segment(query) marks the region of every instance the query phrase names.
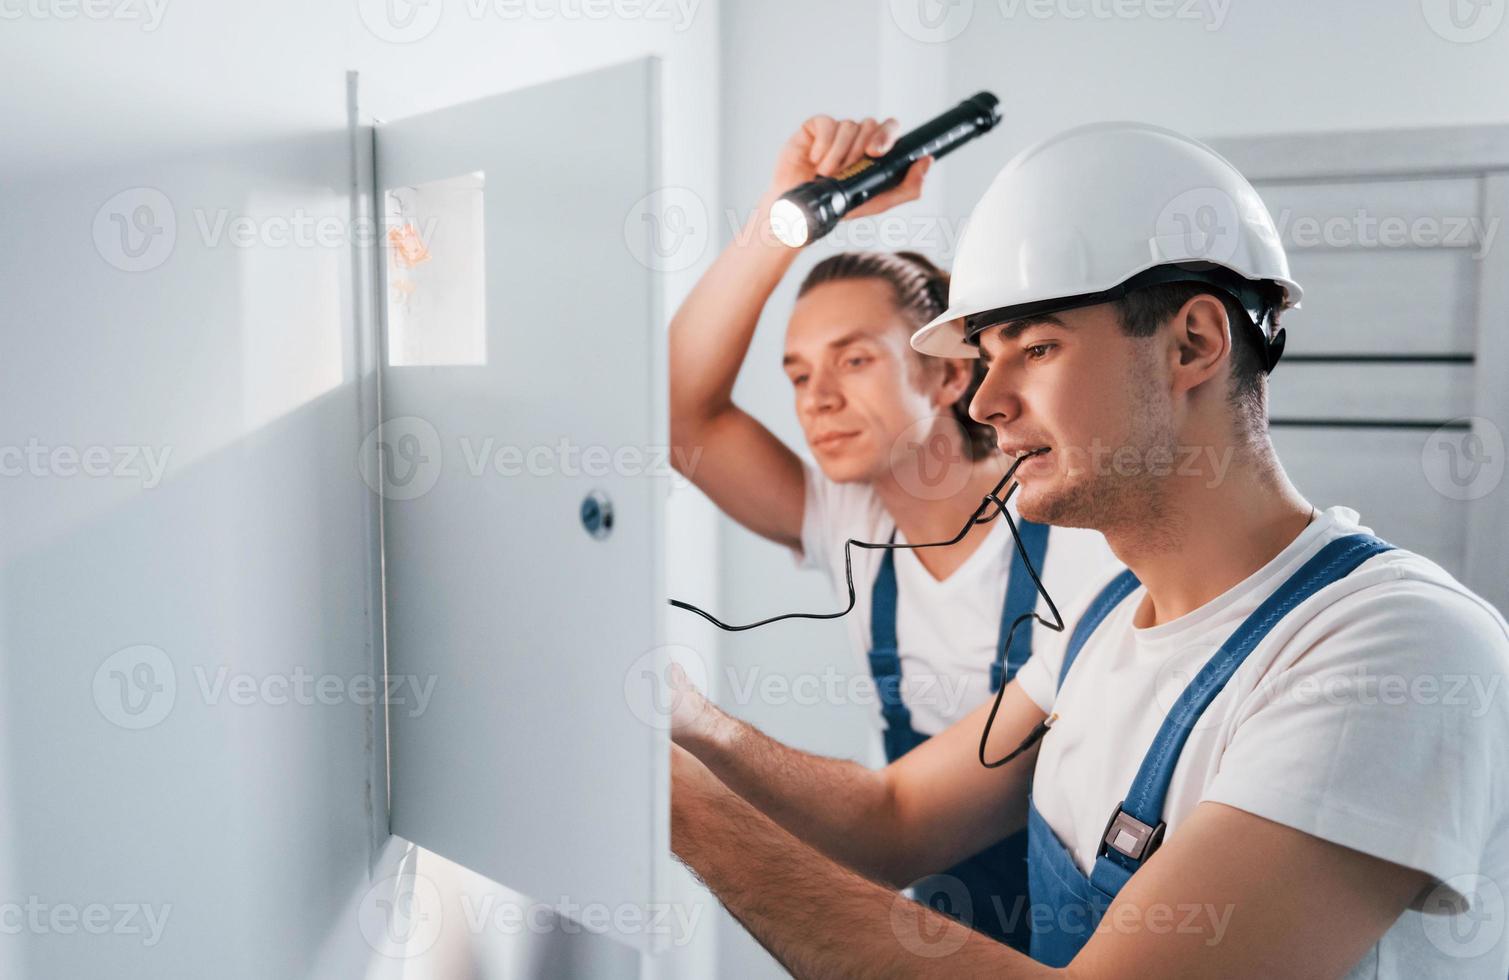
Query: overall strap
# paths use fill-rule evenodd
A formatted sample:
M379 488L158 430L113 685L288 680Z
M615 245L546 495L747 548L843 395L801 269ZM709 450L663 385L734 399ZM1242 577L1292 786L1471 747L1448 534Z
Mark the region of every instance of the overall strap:
M881 712L889 730L911 730L911 714L900 695L901 669L896 631L898 593L893 549L885 549L879 572L872 587L871 620L871 642L868 656L870 667L881 701ZM896 535L894 530L889 540L894 543Z
M1124 569L1097 595L1076 624L1066 649L1058 680L1058 687L1061 687L1072 665L1090 636L1100 624L1140 583L1130 569Z
M1091 878L1096 885L1113 895L1159 844L1165 827L1162 814L1173 771L1195 723L1252 651L1285 615L1323 588L1342 579L1367 559L1394 547L1374 536L1360 533L1336 539L1325 546L1258 606L1193 678L1168 713L1143 760L1126 797L1109 820Z
M990 686L992 693L1011 680L1031 655L1034 619L1028 618L1023 622L1011 644L1010 656L1008 660L1008 641L1011 637L1012 624L1022 615L1032 613L1037 606L1038 591L1026 562L1040 573L1044 566L1050 526L1021 519L1017 524L1020 537L1020 546L1013 541L1013 558L1009 574L999 629L996 657L991 667Z

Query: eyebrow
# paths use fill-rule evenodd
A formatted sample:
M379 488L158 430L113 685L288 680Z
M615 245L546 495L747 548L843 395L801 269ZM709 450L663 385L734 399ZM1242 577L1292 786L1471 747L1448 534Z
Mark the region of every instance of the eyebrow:
M999 331L1000 339L1004 342L1010 342L1016 339L1030 327L1044 325L1051 325L1073 330L1072 325L1051 314L1025 317L989 326L977 333L975 345L978 349L980 358L989 364L991 357L980 341L985 334Z
M1020 335L1028 329L1035 326L1048 325L1056 326L1067 329L1074 329L1071 325L1056 316L1049 314L1025 317L986 327L981 334L988 332L996 333L1002 340L1009 341L1017 339Z
M872 333L862 330L854 330L829 342L825 346L830 349L835 349L844 347L861 340L876 340ZM788 352L783 356L782 365L784 367L801 360L800 355Z

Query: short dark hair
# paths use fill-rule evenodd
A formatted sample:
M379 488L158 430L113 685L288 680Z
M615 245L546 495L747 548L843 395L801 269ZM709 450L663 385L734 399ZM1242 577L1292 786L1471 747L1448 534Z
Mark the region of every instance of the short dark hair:
M808 273L798 290L798 298L821 283L846 280L877 279L890 285L897 308L916 330L947 309L950 277L948 272L918 252L900 251L896 252L845 252L823 259ZM987 372L983 361L975 358L968 366L970 378L966 391L950 408L966 437L966 451L971 461L985 458L998 450L994 429L971 418L967 410ZM928 356L918 353L917 357L926 360Z
M1260 341L1249 314L1231 294L1215 286L1198 282L1176 282L1153 285L1135 289L1113 303L1125 333L1134 337L1150 337L1195 295L1208 294L1217 297L1226 309L1232 335L1231 372L1231 403L1238 412L1240 421L1253 431L1262 431L1267 425L1267 386L1266 359L1260 349ZM1282 298L1274 287L1264 292L1274 312L1269 323L1276 329Z

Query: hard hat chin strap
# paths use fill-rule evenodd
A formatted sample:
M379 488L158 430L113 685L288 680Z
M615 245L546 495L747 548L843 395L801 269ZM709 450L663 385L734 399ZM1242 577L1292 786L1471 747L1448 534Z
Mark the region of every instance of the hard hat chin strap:
M1233 298L1247 314L1248 327L1255 333L1266 372L1271 373L1283 353L1286 335L1283 329L1272 330L1273 318L1280 308L1268 296L1261 283L1249 280L1223 267L1205 263L1187 263L1179 265L1162 265L1145 270L1106 290L1005 306L964 317L964 341L978 348L980 335L990 328L1014 321L1039 317L1066 310L1120 300L1135 290L1155 285L1175 283L1199 283L1211 285Z

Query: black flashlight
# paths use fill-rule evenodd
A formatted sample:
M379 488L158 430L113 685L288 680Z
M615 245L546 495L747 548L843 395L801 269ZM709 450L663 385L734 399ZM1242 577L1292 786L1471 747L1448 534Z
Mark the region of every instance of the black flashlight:
M878 194L900 184L912 164L927 155L938 159L970 140L992 129L1000 119L999 101L992 93L982 91L942 114L899 137L883 156L864 158L832 177L819 177L790 190L772 205L769 224L775 237L790 247L800 247L829 233L843 215Z

